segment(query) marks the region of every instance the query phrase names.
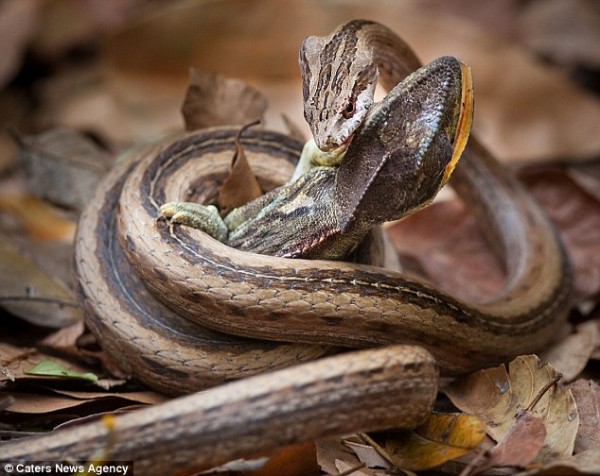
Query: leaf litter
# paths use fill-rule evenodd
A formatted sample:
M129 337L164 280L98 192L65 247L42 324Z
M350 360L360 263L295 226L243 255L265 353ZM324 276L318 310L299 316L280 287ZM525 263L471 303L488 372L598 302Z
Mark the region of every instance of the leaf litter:
M484 137L501 156L524 165L524 160L563 161L562 165L531 165L515 170L558 227L574 265L576 303L581 311L572 334L562 337L555 348L542 355L572 382L566 391L562 384L551 386L532 410L523 411L539 389L553 380L549 368L531 357L521 357L510 363L508 370L489 369L457 381L471 407L462 411L478 416L499 443L494 448L488 436L480 445L495 465L528 466L522 474L588 474L600 471L600 451L598 447L598 369L587 362L599 353L597 299L600 292L598 176L599 136L586 133L600 115L598 99L577 88L546 65L541 65L516 47L444 15L438 8L426 12L400 5L392 13L379 6L356 7L351 16L378 17L397 30L403 30L423 57L440 55L440 44L458 53L469 44L463 55L478 74L478 126ZM39 126L68 126L100 140L105 159L140 139L171 130L182 122L177 113L185 80L137 61L122 62L131 47L142 53L135 58L153 57L152 44L138 41L161 21L161 15L139 23L134 10L126 7L108 21L113 7L107 3L101 16L74 12L90 28L63 36L37 36L36 53L60 66L64 53L98 31L107 31L109 40L101 50L108 62L58 69L35 88L42 108L25 131L39 132ZM116 407L160 402L122 376L116 379L105 373L107 367L115 372L116 364L102 359L102 351L81 348L83 341L94 347L93 339L76 324L47 340L24 336L16 318L10 317L0 340L0 385L7 390L0 401L1 411L17 427L17 415L34 415L29 403L38 402L50 415L72 407L96 416L105 410L95 400L117 399ZM449 199L387 229L411 269L466 299L478 298L503 286L503 271L459 202ZM265 115L266 100L256 89L238 81L192 69L184 115L188 130L213 124L245 124ZM329 474L389 474L398 471L361 437L347 437L341 450L318 450L320 465ZM37 206L4 194L13 208L4 207L3 216L13 215L22 221L10 224L32 242L32 249L45 248L30 237L45 241L64 232L50 211L34 212ZM98 386L84 380L35 376L24 373L47 357L83 375L100 369ZM24 42L36 34L32 21L23 34L10 29L1 31L14 62L0 71L4 79L15 75L15 65L23 60ZM235 62L235 48L226 48L227 65L219 71L236 70L243 64L254 64L251 76L258 77L261 65L275 65L270 52L275 42L269 40L267 49L256 45L254 57ZM53 178L42 186L59 197L52 200L79 209L85 198L72 199ZM282 14L276 29L299 39L311 29L296 18L289 25ZM283 97L298 95L297 70L279 62L276 67L279 78L292 78ZM201 4L166 10L162 19L205 14ZM383 440L383 449L398 453L408 450L392 436ZM49 322L57 322L58 310L47 304L36 311ZM73 160L64 170L74 174L74 182L90 172ZM137 37L126 27L116 34L110 28L134 17ZM263 474L283 474L295 450L284 455L282 465ZM37 16L35 2L23 2L22 13L31 19ZM432 463L436 439L416 431L434 450L421 459ZM299 109L286 102L283 113L295 124ZM516 27L510 15L494 15L494 27L501 28L496 18L505 18L505 30ZM58 150L78 150L76 144L56 139ZM17 280L21 291L37 281L28 275ZM27 253L18 252L13 269L25 267ZM33 158L43 172L44 161L53 160L42 153ZM457 423L458 433L468 433L469 424ZM292 126L295 135L306 135L306 128ZM2 168L2 177L11 177L11 165ZM279 46L297 49L297 40ZM191 37L183 28L177 32L182 39ZM33 311L21 312L22 319L32 318ZM473 421L465 413L455 421ZM212 34L196 27L194 35ZM474 386L468 399L463 387ZM313 466L299 474L316 474ZM0 8L0 20L11 17ZM458 459L463 462L476 453L471 452ZM455 4L452 10L468 4L466 0ZM313 19L322 17L316 4ZM583 0L580 11L587 11L589 4ZM243 32L234 16L238 29L230 39ZM342 19L321 28L325 32ZM422 36L423 25L428 25L426 38ZM48 2L45 12L56 8ZM174 32L168 42L178 41ZM11 102L20 108L23 102Z

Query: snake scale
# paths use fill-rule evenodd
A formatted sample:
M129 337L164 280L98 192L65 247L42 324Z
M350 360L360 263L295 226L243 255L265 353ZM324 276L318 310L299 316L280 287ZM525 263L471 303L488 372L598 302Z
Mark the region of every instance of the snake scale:
M290 259L238 251L195 230L180 226L172 233L166 221L157 219L160 204L173 199L212 203L229 166L237 130L220 128L169 137L135 150L108 175L82 217L76 241L76 262L81 302L87 311L87 323L107 351L128 372L151 387L170 393L185 393L273 370L113 419L114 423L98 422L1 445L0 459L135 459L142 474L167 474L217 464L261 449L359 429L411 428L424 419L436 397L438 372L456 374L499 363L519 354L533 352L552 341L569 310L570 272L565 253L548 219L521 186L472 137L451 182L488 233L505 266L507 278L503 290L470 304L438 290L434 285L374 266L339 261ZM395 33L375 22L353 20L326 37L309 37L301 47L300 60L304 85L305 113L318 147L326 152L347 144L357 130L373 110L373 90L378 79L389 90L421 65L410 49ZM303 145L279 133L250 130L240 141L265 192L289 180ZM331 352L332 347L377 347L303 363Z

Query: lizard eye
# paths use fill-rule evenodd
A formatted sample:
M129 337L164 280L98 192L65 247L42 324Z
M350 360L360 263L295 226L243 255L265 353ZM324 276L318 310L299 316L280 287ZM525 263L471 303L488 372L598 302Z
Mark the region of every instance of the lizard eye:
M344 107L342 111L342 116L346 119L347 119L351 118L354 114L356 109L355 108L356 99L355 99L351 97L348 101Z

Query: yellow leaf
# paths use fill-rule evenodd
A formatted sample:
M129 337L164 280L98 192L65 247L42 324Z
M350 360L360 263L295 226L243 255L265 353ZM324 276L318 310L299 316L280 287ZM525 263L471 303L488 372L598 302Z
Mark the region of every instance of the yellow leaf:
M462 414L432 414L429 419L414 431L398 433L393 433L387 438L383 447L369 437L365 439L386 459L399 468L405 470L417 471L429 469L440 465L448 461L461 457L479 445L485 438L485 425L475 417Z
M415 430L420 435L430 440L451 446L471 449L477 447L486 436L484 423L474 416L463 414L432 414L422 425Z

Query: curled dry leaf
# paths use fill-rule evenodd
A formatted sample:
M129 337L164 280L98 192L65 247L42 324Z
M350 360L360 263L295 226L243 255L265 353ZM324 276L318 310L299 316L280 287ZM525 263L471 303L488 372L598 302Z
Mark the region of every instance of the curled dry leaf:
M69 326L62 328L47 336L39 342L40 347L56 352L76 357L81 356L77 345L77 341L83 334L85 330L83 319Z
M600 451L600 385L593 380L581 379L576 381L569 386L575 399L580 417L580 424L575 443L575 452L578 453L583 451L592 450Z
M232 210L245 204L262 195L262 190L249 164L239 139L247 128L257 124L257 121L242 127L235 141L235 152L231 164L228 176L219 190L218 200L217 201L221 215L224 216Z
M203 128L224 125L242 125L247 124L258 119L262 119L267 107L266 98L258 91L240 80L227 78L215 73L207 73L191 67L190 72L190 81L182 109L186 130L191 131Z
M6 392L15 400L6 410L13 413L36 414L43 414L63 410L80 406L94 402L100 402L108 399L113 400L122 400L122 405L139 404L150 405L164 402L168 398L155 392L149 391L119 392L93 392L51 389L52 388L43 388L40 393L32 392Z
M45 199L60 206L81 211L93 193L98 182L111 166L107 155L95 144L83 135L73 130L60 128L47 131L39 135L26 137L22 139L21 161L26 174L29 188L38 198Z
M572 334L561 340L539 354L541 360L550 364L559 372L562 374L565 382L569 382L576 378L586 366L590 358L596 347L597 340L599 335L598 328L598 324L592 320L577 326Z
M322 439L317 441L317 460L322 471L326 474L333 476L355 469L356 471L348 473L354 476L360 475L377 476L384 476L390 474L396 474L396 472L388 472L387 470L392 468L392 465L379 455L373 446L362 443L363 439L355 435L338 438L330 438ZM375 468L386 468L384 469L373 469Z
M485 423L487 433L496 441L501 441L513 425L518 415L529 406L546 386L554 380L556 373L550 365L541 363L537 356L519 356L510 363L508 373L504 365L476 372L451 384L445 391L454 404L463 411L475 415ZM531 411L532 415L541 418L545 425L547 432L545 446L556 455L568 456L572 454L579 421L576 405L570 390L554 385L543 394Z

